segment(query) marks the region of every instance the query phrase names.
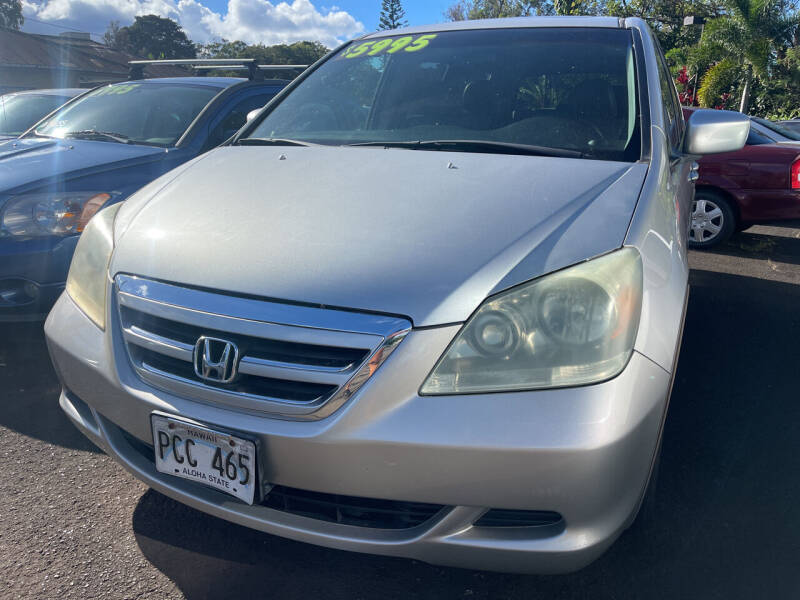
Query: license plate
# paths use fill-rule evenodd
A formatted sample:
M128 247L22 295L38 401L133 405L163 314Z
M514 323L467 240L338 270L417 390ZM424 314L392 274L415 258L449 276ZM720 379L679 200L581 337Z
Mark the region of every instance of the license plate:
M249 504L254 503L256 463L256 451L254 442L204 427L153 413L151 419L155 453L155 463L157 471L203 484L234 496Z

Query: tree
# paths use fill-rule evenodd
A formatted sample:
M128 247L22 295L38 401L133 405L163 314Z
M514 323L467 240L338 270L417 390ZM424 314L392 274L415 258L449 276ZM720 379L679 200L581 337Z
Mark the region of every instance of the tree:
M577 15L595 15L601 12L601 4L600 0L553 0L555 14L568 16Z
M594 15L603 13L606 0L461 0L444 11L444 15L448 20L455 21L470 19L513 17L539 15Z
M775 61L770 69L771 77L767 80L755 79L753 87L751 109L756 114L777 120L795 118L800 117L800 47L796 46L779 50Z
M407 26L409 24L405 19L405 13L400 0L383 0L381 10L379 22L379 29L384 30L388 30L395 29Z
M461 0L444 11L444 15L448 20L455 21L470 19L477 19L511 17L538 15L549 15L554 13L554 8L552 0Z
M699 44L686 52L687 61L703 74L698 96L701 106L716 106L724 94L735 93L739 100L739 111L748 112L751 92L754 84L764 89L774 77L776 69L780 66L779 58L784 49L794 43L800 23L800 18L795 11L788 11L785 0L728 0L725 14L707 23ZM787 62L785 66L791 72L792 66Z
M318 42L303 41L294 43L290 45L282 44L267 46L260 44L249 45L240 40L232 41L222 40L220 41L198 46L198 52L201 58L255 58L259 64L312 64L329 52L328 48Z
M105 43L115 49L135 55L152 59L169 59L196 58L196 47L187 37L183 30L175 21L155 15L136 16L133 25L120 28L117 22L112 22L104 35Z
M127 42L127 36L123 36L121 33L121 29L118 21L111 21L108 26L106 31L103 36L103 39L106 46L113 49L122 50L122 48ZM126 37L125 41L123 41L122 37Z
M24 17L22 11L22 5L21 0L0 0L0 27L19 30L24 21Z
M679 2L674 0L608 0L605 4L605 13L611 16L626 17L639 17L646 21L656 34L664 52L667 53L674 48L690 46L698 42L700 35L700 27L684 27L683 23L685 16L697 16L709 19L721 16L725 11L725 0L684 0Z

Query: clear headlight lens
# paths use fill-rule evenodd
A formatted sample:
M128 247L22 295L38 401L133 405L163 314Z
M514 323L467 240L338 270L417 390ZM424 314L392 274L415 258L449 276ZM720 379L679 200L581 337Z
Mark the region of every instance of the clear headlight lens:
M82 232L91 218L112 198L111 194L103 192L76 192L30 193L11 198L3 211L0 223L0 230L10 235L33 237L76 234Z
M626 365L632 352L640 317L642 293L642 267L639 252L631 247L623 249L538 279L487 300L464 326L423 385L421 392L429 395L509 391L574 386L599 382L617 375Z
M78 242L71 264L66 283L66 291L89 318L103 330L105 325L105 307L109 264L113 248L113 229L114 219L122 204L119 203L101 211L88 224Z

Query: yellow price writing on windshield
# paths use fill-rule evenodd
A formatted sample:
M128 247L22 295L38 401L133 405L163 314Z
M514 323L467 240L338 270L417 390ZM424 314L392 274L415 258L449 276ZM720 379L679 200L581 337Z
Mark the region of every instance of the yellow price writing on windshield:
M345 58L354 58L362 56L377 56L383 54L394 54L400 52L417 52L426 48L432 40L436 38L438 34L428 34L420 36L406 36L394 38L386 38L368 41L356 44L348 48L341 56Z
M95 91L92 95L95 97L107 95L119 95L126 94L140 86L137 84L119 84L115 85L110 85Z

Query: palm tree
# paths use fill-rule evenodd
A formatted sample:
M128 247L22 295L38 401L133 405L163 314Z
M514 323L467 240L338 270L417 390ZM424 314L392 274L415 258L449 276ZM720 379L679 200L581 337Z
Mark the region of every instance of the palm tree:
M693 53L693 63L703 63L714 55L717 61L706 71L698 93L701 104L707 107L725 86L737 81L743 81L740 105L740 112L747 112L753 76L765 80L769 78L770 66L776 56L777 49L791 40L800 23L798 15L786 13L785 0L728 0L726 14L708 22L699 45Z

